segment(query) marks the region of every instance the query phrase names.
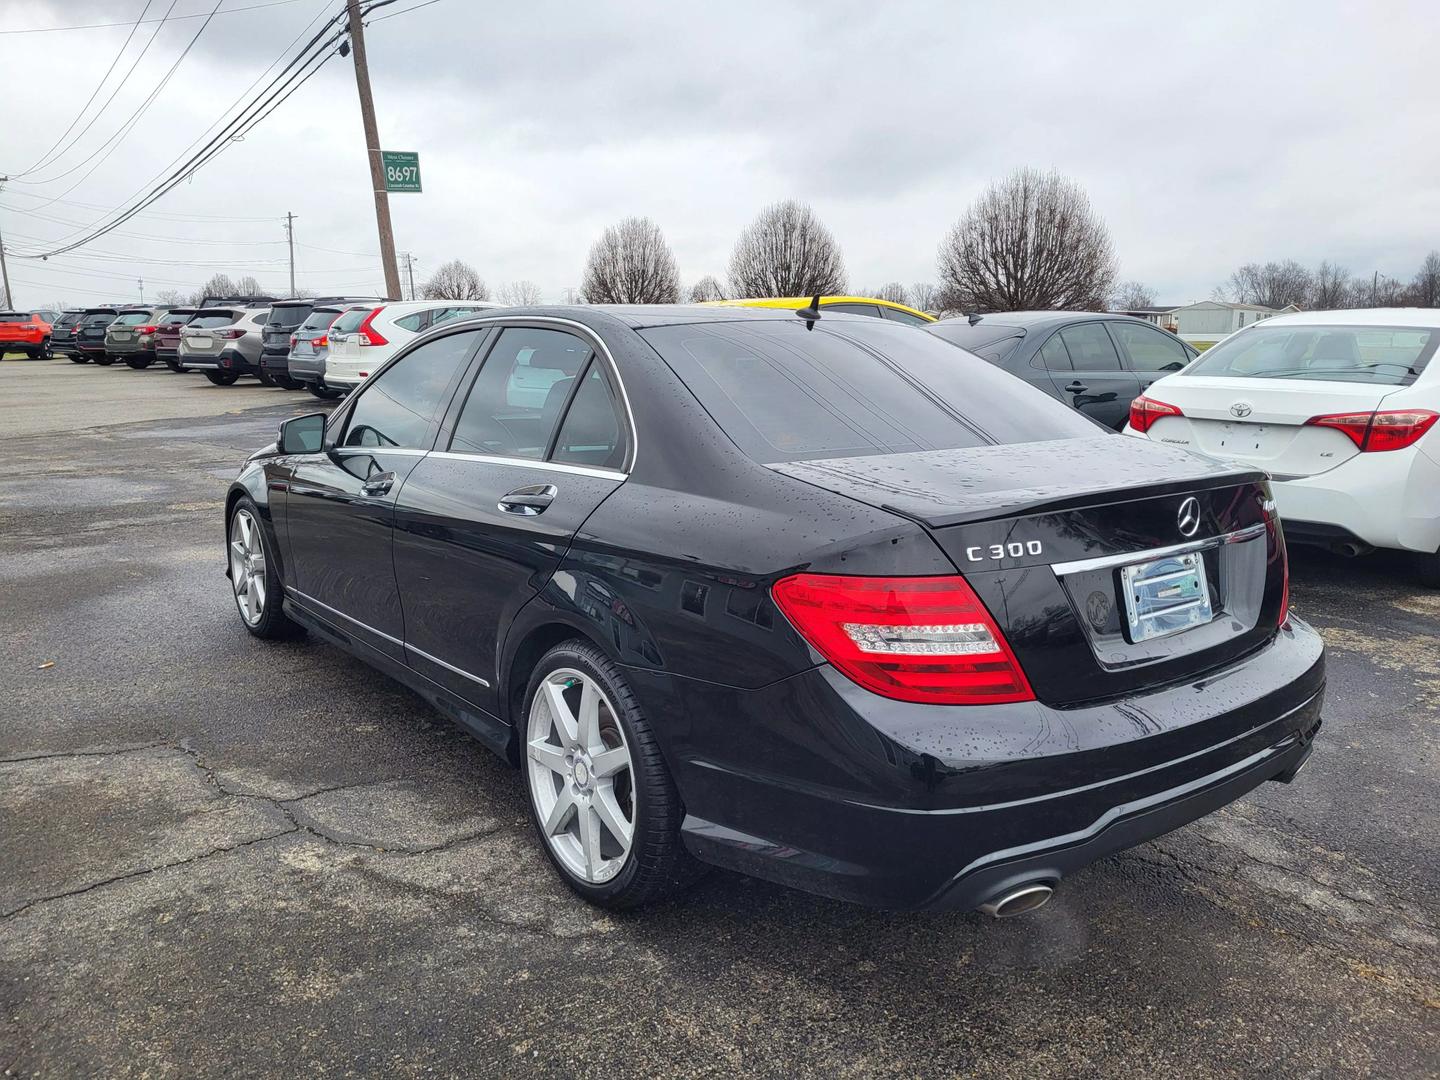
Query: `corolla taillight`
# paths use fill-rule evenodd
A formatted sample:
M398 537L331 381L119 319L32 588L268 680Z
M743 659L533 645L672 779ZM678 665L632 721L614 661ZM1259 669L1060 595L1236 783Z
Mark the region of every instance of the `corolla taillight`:
M1131 428L1140 433L1146 433L1159 418L1170 416L1183 416L1181 408L1141 395L1131 402L1129 421Z
M1306 426L1328 427L1340 431L1350 438L1361 452L1382 452L1403 449L1412 445L1425 435L1440 419L1440 414L1430 410L1416 409L1330 414L1313 417L1306 421Z
M771 587L777 605L801 636L840 672L863 688L892 699L933 704L993 704L1034 700L1033 691L998 625L968 583L960 576L926 577L866 577L801 573L783 578Z

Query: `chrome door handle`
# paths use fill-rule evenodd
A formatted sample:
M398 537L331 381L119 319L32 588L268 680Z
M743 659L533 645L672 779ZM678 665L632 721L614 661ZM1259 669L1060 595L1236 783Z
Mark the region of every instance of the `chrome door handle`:
M502 512L524 516L534 516L544 511L559 493L555 485L543 484L520 487L501 497L497 505Z
M391 470L375 474L363 482L361 488L362 494L369 496L378 496L386 494L390 491L395 480L395 474Z

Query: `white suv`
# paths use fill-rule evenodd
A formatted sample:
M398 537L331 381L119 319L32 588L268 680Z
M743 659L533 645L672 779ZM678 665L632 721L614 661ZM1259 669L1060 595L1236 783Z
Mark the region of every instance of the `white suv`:
M1440 430L1440 365L1431 361L1440 343L1440 310L1377 309L1302 313L1275 317L1229 336L1178 373L1156 381L1133 404L1127 433L1263 468L1271 474L1275 499L1289 538L1321 544L1350 555L1381 547L1417 553L1424 584L1440 587Z
M344 313L332 324L328 333L329 351L326 360L325 381L328 387L354 388L415 337L433 327L451 319L505 306L492 302L453 300L424 300L404 302L389 302L373 307L363 307Z

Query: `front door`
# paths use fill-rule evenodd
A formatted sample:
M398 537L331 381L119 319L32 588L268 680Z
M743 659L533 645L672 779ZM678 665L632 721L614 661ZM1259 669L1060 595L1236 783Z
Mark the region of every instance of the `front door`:
M474 330L434 339L409 352L377 375L331 423L324 452L296 458L289 478L285 514L290 588L298 602L323 618L397 660L403 660L404 617L395 580L392 551L395 504L410 475L434 442L440 419L482 332Z
M498 655L504 632L518 611L546 584L582 523L626 477L627 429L609 372L584 338L553 328L510 326L502 331L440 438L440 448L420 462L407 480L396 507L394 566L405 613L407 659L418 671L482 709L498 713Z

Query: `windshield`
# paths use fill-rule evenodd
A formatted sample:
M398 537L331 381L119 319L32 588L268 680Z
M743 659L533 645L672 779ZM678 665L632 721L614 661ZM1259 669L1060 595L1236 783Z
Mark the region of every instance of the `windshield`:
M1201 355L1184 373L1196 377L1263 378L1351 382L1395 386L1410 385L1427 365L1440 339L1440 330L1414 327L1263 325L1232 335Z
M880 320L858 320L807 331L802 321L786 322L721 322L653 328L642 332L731 439L753 459L767 463L820 458L886 454L1091 436L1100 432L1093 423L1047 395L980 360L910 328Z

